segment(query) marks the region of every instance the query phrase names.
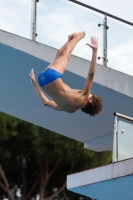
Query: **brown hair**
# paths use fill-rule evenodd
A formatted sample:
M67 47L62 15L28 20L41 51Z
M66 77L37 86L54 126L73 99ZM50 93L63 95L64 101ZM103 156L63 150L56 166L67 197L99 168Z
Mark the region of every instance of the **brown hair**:
M89 115L94 116L97 114L102 111L102 107L103 107L102 101L100 97L96 95L92 95L91 100L92 98L92 101L87 103L87 105L83 108L80 109L87 114L91 114Z

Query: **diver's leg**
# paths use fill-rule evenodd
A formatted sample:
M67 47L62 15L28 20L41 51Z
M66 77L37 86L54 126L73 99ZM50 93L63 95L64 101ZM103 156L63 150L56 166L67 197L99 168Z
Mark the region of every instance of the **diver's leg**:
M76 33L75 33L68 35L68 41L58 50L56 55L55 60L59 58L61 56L62 52L62 50L65 48L63 47L67 47L66 46L70 40L72 40L76 35L81 34L82 35L83 34L84 35L81 39L85 36L85 32L83 30L82 32Z
M61 73L61 74L65 74L64 73L66 69L67 64L70 58L70 55L77 43L84 37L85 37L85 32L84 31L77 33L73 33L70 39L71 40L68 40L64 46L59 50L61 50L59 54L58 53L59 58L58 56L55 61L48 66L48 68L51 68Z
M67 43L68 41L57 51L57 53L55 59L55 60L59 58L61 55L63 49Z
M73 37L73 34L75 33L68 35L68 41L58 50L56 55L55 60L59 58L61 55L62 51L67 44L69 40L70 41Z

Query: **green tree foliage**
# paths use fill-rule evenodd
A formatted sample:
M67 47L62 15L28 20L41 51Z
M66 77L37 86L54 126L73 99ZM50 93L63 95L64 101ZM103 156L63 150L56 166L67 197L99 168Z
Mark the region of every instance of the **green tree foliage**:
M6 197L12 200L27 200L36 199L36 195L38 194L41 200L47 200L54 199L58 200L81 199L81 197L81 196L68 191L66 188L66 177L69 173L73 173L103 165L111 162L111 153L107 152L97 153L83 148L83 144L81 143L58 134L26 122L7 115L0 112L0 181L0 198L2 199ZM84 200L90 198L82 197ZM19 190L21 195L17 195Z

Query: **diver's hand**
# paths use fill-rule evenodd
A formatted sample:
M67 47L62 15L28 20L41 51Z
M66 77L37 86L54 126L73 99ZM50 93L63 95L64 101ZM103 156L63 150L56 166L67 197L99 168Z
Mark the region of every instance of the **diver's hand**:
M97 38L93 36L90 38L91 42L92 43L87 43L86 45L90 46L93 50L97 50L98 48L98 38Z
M32 68L30 73L29 76L32 83L35 84L36 82L36 78L35 77L33 68Z

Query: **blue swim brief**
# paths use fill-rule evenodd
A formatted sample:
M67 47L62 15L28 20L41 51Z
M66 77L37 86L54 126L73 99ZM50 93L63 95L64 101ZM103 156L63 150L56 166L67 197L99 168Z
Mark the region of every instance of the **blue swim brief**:
M58 78L62 78L62 74L55 70L50 68L47 68L45 71L41 72L38 76L38 82L41 87L42 87L58 79Z

